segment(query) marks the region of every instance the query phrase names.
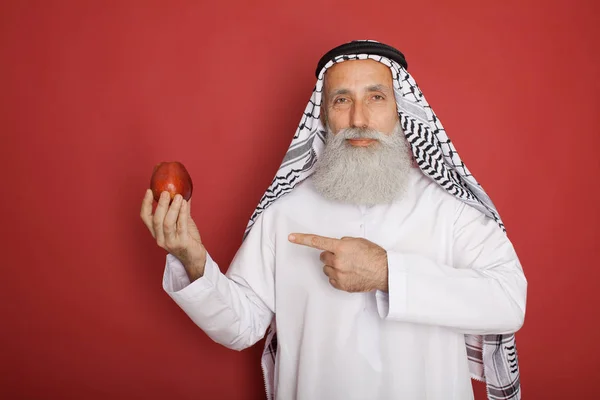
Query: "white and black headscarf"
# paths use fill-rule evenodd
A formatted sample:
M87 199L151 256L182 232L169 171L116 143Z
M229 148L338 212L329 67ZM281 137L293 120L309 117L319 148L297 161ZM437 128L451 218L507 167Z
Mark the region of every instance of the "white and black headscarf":
M316 70L317 82L289 148L275 177L260 201L247 226L244 237L248 234L257 217L278 198L292 191L295 186L313 173L315 163L325 147L326 130L320 119L325 72L333 65L347 60L370 59L380 62L389 67L392 75L398 115L402 129L409 143L416 162L422 172L453 196L480 211L497 223L500 230L507 232L491 200L464 164L447 135L441 123L429 105L415 81L407 71L407 63L403 54L393 47L371 40L361 40L344 44L333 49L322 57ZM486 382L488 400L520 399L521 395L517 354L514 334L504 335L465 335L465 339L471 377ZM270 398L272 391L275 354L277 348L274 322L267 336L262 362L267 382L267 394Z

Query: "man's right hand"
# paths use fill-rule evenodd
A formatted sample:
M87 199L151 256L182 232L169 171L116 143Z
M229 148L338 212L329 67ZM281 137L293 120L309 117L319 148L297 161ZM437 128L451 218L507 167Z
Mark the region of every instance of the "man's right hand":
M206 250L202 243L200 234L191 216L191 201L185 201L180 194L174 197L173 202L169 205L170 197L168 192L162 193L154 214L152 214L153 198L152 190L148 189L143 200L141 210L141 218L155 239L157 244L182 262L191 282L203 276L206 259Z

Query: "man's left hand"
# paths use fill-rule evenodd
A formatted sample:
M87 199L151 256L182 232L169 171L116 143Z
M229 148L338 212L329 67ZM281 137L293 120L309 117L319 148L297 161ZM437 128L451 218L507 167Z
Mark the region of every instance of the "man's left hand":
M320 255L320 260L324 263L323 272L328 276L330 284L337 289L349 292L368 292L374 290L388 291L388 263L386 250L374 243L363 238L344 237L340 239L326 237L310 234L294 233L289 236L290 242L315 248L323 251Z

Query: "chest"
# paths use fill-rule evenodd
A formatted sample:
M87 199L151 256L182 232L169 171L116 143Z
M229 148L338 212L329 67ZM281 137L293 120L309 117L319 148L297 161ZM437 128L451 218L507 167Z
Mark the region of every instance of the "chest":
M291 309L302 313L308 307L317 309L327 315L334 315L339 308L362 310L369 308L371 294L343 292L332 287L323 271L323 264L320 258L321 250L291 243L286 239L290 233L306 233L339 239L346 236L365 238L389 251L402 252L424 255L439 262L446 263L452 259L451 236L451 223L441 212L430 207L420 207L409 203L373 207L369 208L356 206L332 207L326 204L308 209L298 209L293 213L282 214L277 218L275 247L276 261L276 296L278 309Z

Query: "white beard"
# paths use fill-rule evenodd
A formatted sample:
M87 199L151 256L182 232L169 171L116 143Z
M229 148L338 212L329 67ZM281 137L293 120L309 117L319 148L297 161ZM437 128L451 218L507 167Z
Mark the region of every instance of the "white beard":
M413 160L411 151L399 123L397 123L392 134L388 135L371 129L349 128L343 129L337 134L333 134L329 128L326 136L325 147L321 156L315 164L315 171L312 176L315 187L323 196L330 200L359 205L373 206L379 204L389 204L401 198L407 190L409 174ZM345 140L358 138L374 139L378 141L366 147L354 147Z

